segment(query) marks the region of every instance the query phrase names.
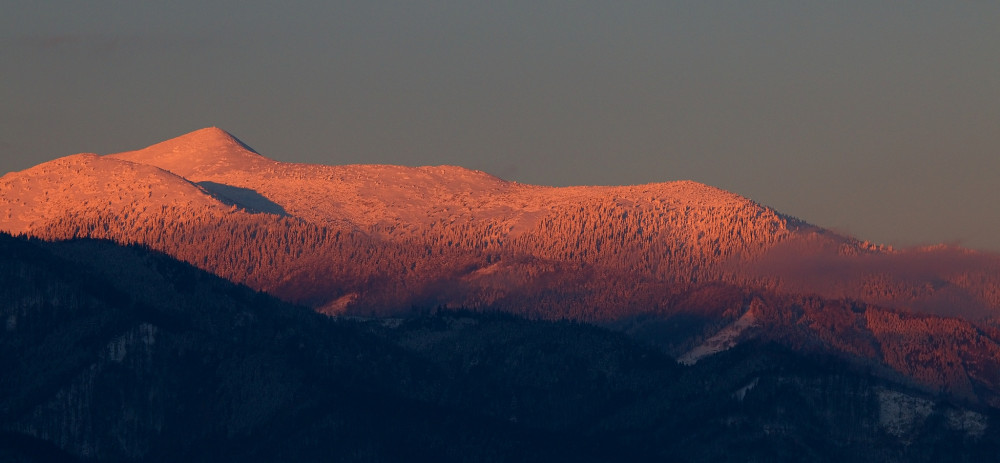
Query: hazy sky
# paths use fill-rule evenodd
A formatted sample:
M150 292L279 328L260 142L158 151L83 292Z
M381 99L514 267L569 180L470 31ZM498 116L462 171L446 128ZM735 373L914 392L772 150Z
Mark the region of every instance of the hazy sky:
M108 153L135 149L209 125L226 129L268 157L284 161L323 163L457 164L535 185L631 184L690 179L732 191L808 221L877 242L904 245L944 242L1000 252L1000 2L994 1L601 1L307 1L3 1L0 29L0 174L78 152Z

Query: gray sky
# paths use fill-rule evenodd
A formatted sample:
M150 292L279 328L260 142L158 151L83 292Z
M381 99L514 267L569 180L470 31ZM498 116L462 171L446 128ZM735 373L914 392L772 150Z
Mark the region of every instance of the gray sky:
M4 1L0 26L0 174L78 152L110 153L138 148L206 126L225 128L265 155L278 160L327 164L382 163L413 165L453 164L486 171L510 180L546 185L632 184L689 179L730 190L810 222L874 241L902 246L943 242L1000 252L1000 2L992 1L587 1L324 1L290 2L236 1Z

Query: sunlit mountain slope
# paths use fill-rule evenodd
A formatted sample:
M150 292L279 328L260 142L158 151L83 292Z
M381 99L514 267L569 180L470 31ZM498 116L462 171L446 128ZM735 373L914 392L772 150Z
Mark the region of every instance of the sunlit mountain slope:
M619 187L549 187L525 185L458 167L411 167L376 165L327 166L285 163L267 159L221 129L206 128L135 151L103 156L76 154L0 178L2 230L54 238L88 236L143 243L225 277L328 312L408 309L416 304L504 308L530 306L542 316L608 319L666 309L666 300L695 283L718 281L797 293L814 293L942 313L991 316L1000 306L998 258L943 249L914 257L819 229L734 194L690 181ZM915 259L929 271L913 272Z
M689 181L614 187L550 187L525 185L459 167L411 167L376 165L325 166L276 162L257 153L225 131L210 127L136 151L102 156L86 154L65 157L0 178L0 230L50 239L90 237L145 245L220 276L324 313L368 316L420 312L442 306L505 311L546 319L571 319L609 324L660 345L667 352L691 363L749 340L769 339L797 348L812 348L883 366L932 389L995 401L1000 383L992 374L1000 296L1000 257L952 248L894 250L829 232L727 191Z

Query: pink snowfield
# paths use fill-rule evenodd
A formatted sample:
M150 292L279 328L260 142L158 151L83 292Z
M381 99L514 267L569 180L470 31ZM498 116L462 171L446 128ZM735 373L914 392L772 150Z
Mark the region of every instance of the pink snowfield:
M75 154L0 178L0 216L5 217L2 229L18 234L68 211L99 206L118 209L152 207L179 202L197 208L217 208L226 206L198 185L207 182L253 191L282 208L288 215L321 225L351 223L365 230L379 224L397 230L423 227L436 222L498 220L506 221L512 229L528 229L549 211L593 203L611 203L635 209L745 209L752 214L772 215L772 211L737 195L694 182L686 181L622 187L543 187L505 181L483 172L452 166L409 167L388 165L355 165L333 166L277 162L258 154L224 130L212 127L199 130L142 149L103 156Z
M82 236L111 237L129 242L142 242L150 227L176 228L177 224L191 223L203 233L230 233L210 229L227 217L236 217L240 223L278 224L274 220L292 220L329 230L346 230L406 248L444 246L464 256L518 255L497 266L493 257L458 270L462 279L490 288L503 279L534 272L526 267L592 268L632 275L655 286L671 278L679 280L714 278L797 293L812 292L838 298L851 298L949 313L951 306L973 307L976 313L1000 312L1000 259L991 255L945 252L897 251L833 233L781 214L744 197L690 180L629 186L546 187L509 182L483 172L454 166L318 165L281 162L264 157L222 129L212 127L193 132L139 150L107 155L81 154L64 157L0 177L0 231L53 237ZM288 267L299 273L317 264L311 250L288 247L288 254L305 256ZM191 254L188 260L214 272L212 257ZM161 251L172 253L168 235L158 245ZM288 282L276 280L259 284L260 288L278 287ZM102 223L100 233L87 232L87 228L96 221ZM45 235L45 230L63 229L62 235Z

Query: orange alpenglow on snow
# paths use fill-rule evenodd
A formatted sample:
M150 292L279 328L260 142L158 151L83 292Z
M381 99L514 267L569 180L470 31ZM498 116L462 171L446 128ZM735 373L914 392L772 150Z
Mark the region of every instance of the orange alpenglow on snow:
M607 319L659 310L685 289L708 281L845 297L938 310L956 300L968 300L975 311L1000 309L997 259L990 256L922 253L921 268L933 269L945 255L954 262L935 272L895 272L914 253L900 253L817 228L732 193L690 181L614 187L544 187L505 181L489 174L453 166L411 167L384 165L325 166L279 162L265 158L220 128L206 128L139 150L103 156L88 154L69 156L0 178L1 230L55 239L87 236L149 246L224 277L330 313L372 310L398 310L421 304L506 308L527 305L548 316Z
M224 130L213 127L198 130L139 150L108 155L107 158L119 159L135 163L154 166L188 179L192 181L198 181L216 174L232 171L244 171L249 172L273 166L277 163L258 154L251 148Z

